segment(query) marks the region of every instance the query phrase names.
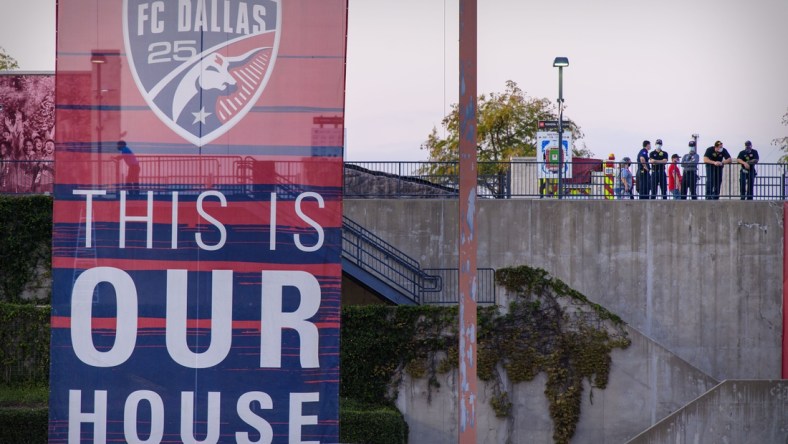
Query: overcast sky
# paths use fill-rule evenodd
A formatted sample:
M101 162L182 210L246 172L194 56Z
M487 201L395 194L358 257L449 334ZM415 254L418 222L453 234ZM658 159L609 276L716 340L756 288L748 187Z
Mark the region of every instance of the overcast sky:
M558 73L551 63L556 56L568 56L571 65L564 70L565 116L579 124L587 137L581 141L599 157L612 153L619 159L625 155L634 157L643 139L663 138L667 152L685 152L691 133L699 133L701 148L721 139L735 157L745 140L752 140L764 161L775 161L780 155L771 140L788 135L788 128L780 123L788 105L788 0L553 0L479 0L478 35L478 93L503 91L506 80L514 80L529 96L557 99ZM346 108L348 160L427 160L427 154L418 147L457 100L458 28L458 0L350 0ZM28 71L53 71L55 46L55 0L0 0L0 44Z

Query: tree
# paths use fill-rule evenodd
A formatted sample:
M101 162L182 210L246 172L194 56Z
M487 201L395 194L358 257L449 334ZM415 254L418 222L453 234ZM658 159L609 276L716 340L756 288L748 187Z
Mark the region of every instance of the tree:
M788 136L786 136L781 138L777 138L772 141L772 144L778 146L779 150L787 152L779 160L779 162L788 162ZM788 111L782 116L782 124L788 126Z
M16 60L11 56L7 54L4 48L0 47L0 71L18 69L18 64Z
M536 156L536 144L537 120L557 120L557 108L549 99L530 97L512 80L506 82L505 92L499 93L481 94L477 100L477 146L478 172L480 183L497 196L502 194L506 167L503 163L508 161L513 157ZM447 176L456 176L456 162L459 157L459 119L458 104L452 104L450 113L442 119L442 125L446 131L446 137L442 138L435 127L421 146L422 150L427 150L430 162L446 162L429 164L425 172L432 175ZM566 131L572 134L575 140L583 137L581 130L567 121ZM584 148L583 152L575 151L575 155L594 154Z

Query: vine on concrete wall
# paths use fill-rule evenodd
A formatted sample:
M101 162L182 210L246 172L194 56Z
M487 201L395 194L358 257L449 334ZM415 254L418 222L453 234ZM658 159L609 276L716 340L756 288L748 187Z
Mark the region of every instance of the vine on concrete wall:
M456 358L457 340L456 329L457 307L411 306L394 307L377 305L363 306L347 306L342 308L340 396L364 402L384 405L393 403L404 371L418 378L427 378L432 387L438 387L437 374L450 370L452 366L446 358L446 350L453 350ZM437 358L442 352L443 358Z
M583 380L587 379L594 388L604 389L607 385L611 363L610 353L615 348L626 348L630 344L621 319L600 305L592 303L583 295L541 269L523 266L497 270L496 279L513 297L508 312L495 318L491 327L479 330L479 378L493 384L495 398L509 399L502 387L500 369L504 370L511 383L530 381L541 371L547 374L545 393L549 402L554 428L553 438L556 443L568 443L574 434L580 415ZM509 416L511 404L499 401L494 407L499 416Z
M548 376L545 391L554 425L554 442L567 444L574 433L580 414L583 380L587 379L594 388L605 389L609 377L612 349L629 345L622 320L602 307L589 302L585 297L543 270L524 266L498 270L496 280L509 291L512 301L506 311L495 307L478 308L478 377L492 386L491 406L499 417L511 416L512 400L503 383L502 371L512 383L531 381L542 371ZM344 308L342 324L342 380L340 388L342 396L390 405L395 400L398 386L405 371L415 378L427 378L430 387L439 388L437 375L455 369L457 365L457 307L403 307L366 306Z
M13 302L23 302L22 293L33 284L38 269L48 272L51 266L52 199L47 196L0 196L0 267L0 301Z

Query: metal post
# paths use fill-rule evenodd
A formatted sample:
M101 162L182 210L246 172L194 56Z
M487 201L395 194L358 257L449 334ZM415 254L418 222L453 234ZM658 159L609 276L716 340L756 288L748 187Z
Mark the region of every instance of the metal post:
M563 200L563 182L562 184L563 176L564 161L563 138L563 122L562 118L563 108L562 81L562 73L563 67L559 65L559 90L558 105L559 109L558 142L559 155L558 166L558 198Z
M476 337L477 309L477 247L476 224L477 152L476 96L477 80L477 0L460 0L459 29L459 123L460 127L459 150L460 183L459 188L459 332L458 439L460 444L475 444L477 439L476 407L477 401L477 372L476 368L477 344Z

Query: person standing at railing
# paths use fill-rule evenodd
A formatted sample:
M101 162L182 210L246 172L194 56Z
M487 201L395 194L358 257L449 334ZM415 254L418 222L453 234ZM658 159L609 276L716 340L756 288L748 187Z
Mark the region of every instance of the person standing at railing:
M129 195L139 195L139 177L140 169L139 162L133 152L127 145L125 141L121 140L117 142L117 149L120 153L128 168L125 184L128 187Z
M649 161L651 165L651 178L650 199L656 199L658 188L661 191L662 199L667 199L667 189L665 169L666 165L668 162L668 153L662 150L662 139L656 139L656 149L649 154Z
M720 193L723 169L724 165L732 163L731 156L724 147L722 142L718 140L715 144L707 149L704 155L703 160L706 165L706 200L718 200Z
M617 177L615 192L619 199L634 199L633 192L633 175L629 168L632 164L630 157L624 157L622 160Z
M741 164L740 177L740 190L741 200L753 200L754 184L755 178L757 174L755 166L759 160L759 156L757 150L753 150L751 141L745 141L745 149L740 152L737 157L737 163Z
M649 199L650 174L649 155L649 151L651 147L650 141L644 140L642 144L643 148L639 151L637 159L638 164L637 183L638 194L640 199Z
M679 189L682 179L681 174L678 167L679 155L674 153L671 157L671 163L668 169L668 189L674 199L680 199L680 193Z
M681 184L681 191L680 195L681 199L686 199L688 195L688 191L691 193L693 201L697 199L696 188L698 178L697 177L697 171L699 160L699 156L696 149L696 144L694 140L689 141L689 152L682 157L682 162L683 174Z

